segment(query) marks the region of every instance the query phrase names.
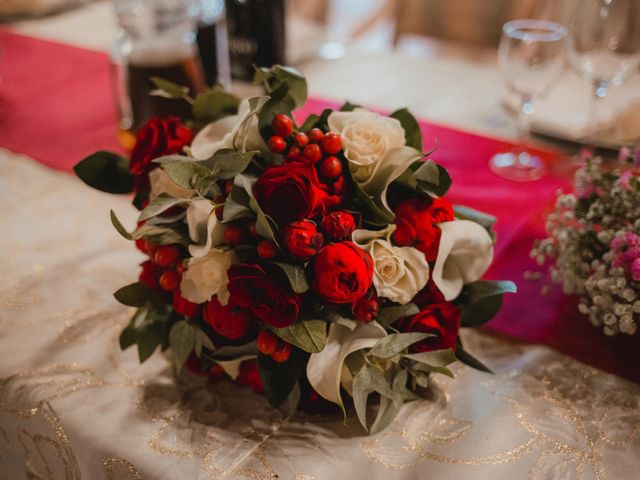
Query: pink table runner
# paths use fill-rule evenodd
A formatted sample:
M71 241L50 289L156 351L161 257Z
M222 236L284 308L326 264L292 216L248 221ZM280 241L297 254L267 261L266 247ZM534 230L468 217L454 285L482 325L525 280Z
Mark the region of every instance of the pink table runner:
M523 273L536 268L528 255L532 242L544 234L542 215L552 207L557 189L569 186L567 180L551 177L526 185L497 178L488 168L488 160L493 154L510 148L511 143L468 133L423 121L421 125L426 149L436 141L440 146L432 158L446 167L454 181L449 197L452 201L479 209L498 217L496 260L488 276L497 279L510 279L518 283L519 293L515 296L508 296L498 317L489 324L489 328L517 338L548 345L582 361L640 383L638 360L640 353L640 337L619 336L610 339L590 326L588 319L577 313L575 298L564 297L556 285L547 296L541 294L542 283L524 280ZM98 149L118 150L116 118L109 80L109 62L105 54L35 39L0 30L0 42L3 52L0 65L0 146L25 154L53 168L68 170L80 159ZM312 98L302 112L297 112L298 118L336 105ZM542 152L551 161L559 161L551 152Z

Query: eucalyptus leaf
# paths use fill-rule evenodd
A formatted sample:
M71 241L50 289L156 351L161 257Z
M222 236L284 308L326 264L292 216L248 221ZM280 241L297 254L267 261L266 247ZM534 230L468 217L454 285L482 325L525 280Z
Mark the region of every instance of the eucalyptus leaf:
M405 354L404 357L415 361L421 363L435 367L443 367L455 362L456 358L455 354L452 349L443 349L410 354Z
M181 99L185 97L189 92L189 87L179 85L173 82L163 79L159 77L150 77L149 81L150 80L157 89L165 93L158 95L166 98L177 99Z
M259 153L258 151L240 152L229 149L220 149L212 157L205 162L211 169L215 177L223 180L233 178L244 172L255 155Z
M188 204L192 200L188 199L175 198L164 192L157 197L150 201L141 213L138 219L139 222L154 217L176 205Z
M309 131L310 130L316 126L320 118L319 116L314 114L309 114L303 124L300 127L300 131L305 132Z
M276 90L286 83L287 87L287 96L290 97L293 107L301 107L306 102L307 94L307 83L305 77L297 70L293 68L279 65L275 65L270 68L257 68L254 78L254 83L261 84L267 83L267 94L271 95L274 90Z
M295 265L282 262L269 262L270 264L275 265L284 272L288 279L291 287L294 292L299 294L307 292L309 289L309 285L306 279L304 268L299 265Z
M279 408L287 417L293 416L297 412L301 397L301 390L298 382L296 382L291 390L291 391L285 401Z
M349 112L353 111L358 108L362 108L361 106L357 104L353 104L347 101L340 107L339 111L345 112Z
M394 218L393 213L381 208L377 204L374 199L365 192L352 177L350 170L346 167L345 172L345 177L349 183L349 188L351 193L352 209L362 212L363 218L372 225L377 226L385 226L392 222Z
M427 333L415 332L408 333L397 333L391 334L379 340L367 354L368 357L390 358L404 350L415 343L435 335Z
M376 321L385 328L400 319L409 316L417 315L420 311L418 307L413 303L406 303L408 304L381 308L379 311Z
M146 223L142 225L131 234L132 239L136 240L141 238L145 238L153 243L160 245L164 245L179 244L187 246L190 242L188 235L184 232L176 228L165 227Z
M289 94L289 85L288 81L284 80L274 89L268 92L269 98L258 114L258 122L259 130L266 143L272 134L272 130L271 125L276 115L284 113L290 115L293 109L297 106L295 101Z
M129 172L129 159L108 151L98 151L77 163L73 168L77 176L85 183L91 187L104 192L118 194L131 193L133 189L135 176Z
M174 324L171 329L169 335L169 343L177 369L180 370L182 366L194 349L196 341L197 329L184 320L181 320Z
M231 360L248 355L257 355L258 351L257 346L255 341L246 344L238 346L225 346L209 352L203 352L203 357L207 357L215 361L219 360L223 361L227 360Z
M352 331L357 327L358 323L354 320L343 315L336 311L331 311L326 313L326 317L328 321L339 324L346 327Z
M303 350L310 353L317 353L323 350L325 346L327 333L326 322L323 320L298 320L288 327L280 328L273 328L272 330L277 336Z
M353 378L352 389L352 397L357 417L364 429L368 431L367 416L367 404L369 396L374 391L371 385L371 380L369 370L365 364Z
M405 132L406 145L421 151L423 147L422 136L419 124L413 115L405 107L392 113L390 117L398 119Z
M110 215L111 223L121 236L128 240L133 240L132 236L124 227L117 217L117 216L113 210L110 210Z
M441 196L445 195L452 183L451 179L446 169L436 163L432 160L428 160L421 163L415 171L414 169L414 175L417 181L418 188L425 193Z
M239 99L235 96L220 89L210 89L196 96L192 109L193 117L206 123L212 122L229 115L233 115L237 113L239 103Z
M396 417L403 403L385 397L381 397L378 413L374 422L370 429L370 433L373 434L380 432L390 424Z
M121 288L114 293L114 297L123 305L137 307L142 307L152 305L164 305L164 301L156 291L147 285L141 282L137 282Z
M162 167L169 177L179 186L186 189L193 189L196 182L203 178L208 179L212 182L217 179L210 169L205 166L202 161L188 160L187 161L163 163Z

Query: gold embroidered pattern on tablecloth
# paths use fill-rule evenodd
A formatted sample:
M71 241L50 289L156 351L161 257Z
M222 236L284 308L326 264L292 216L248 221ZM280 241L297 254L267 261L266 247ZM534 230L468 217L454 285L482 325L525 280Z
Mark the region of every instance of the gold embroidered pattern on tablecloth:
M106 476L107 480L142 480L142 478L132 463L124 459L112 457L104 459L102 463Z

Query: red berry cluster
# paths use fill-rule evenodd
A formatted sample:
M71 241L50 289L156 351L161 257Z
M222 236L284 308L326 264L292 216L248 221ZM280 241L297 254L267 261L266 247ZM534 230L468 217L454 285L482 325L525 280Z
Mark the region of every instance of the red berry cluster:
M136 246L140 251L149 256L149 260L142 263L142 269L139 276L139 281L147 285L160 293L171 292L171 298L173 306L177 313L187 316L192 316L198 313L199 307L181 296L179 287L185 267L183 262L184 258L184 253L179 245L157 245L143 238L135 241Z
M335 193L341 193L344 184L343 174L343 164L340 158L336 156L342 150L342 141L340 135L332 132L324 133L319 128L314 128L306 132L299 131L294 133L294 125L292 119L284 114L279 114L274 117L272 128L275 133L267 142L270 150L274 153L285 155L285 161L305 161L313 163L317 167L318 175L322 182L333 186Z
M256 341L259 352L272 358L276 363L284 363L290 358L292 351L292 345L276 336L275 334L268 330L264 330L259 333Z

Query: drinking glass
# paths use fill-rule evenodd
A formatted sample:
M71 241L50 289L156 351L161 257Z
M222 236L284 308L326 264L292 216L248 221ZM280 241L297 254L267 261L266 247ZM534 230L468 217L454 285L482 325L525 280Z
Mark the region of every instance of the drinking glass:
M490 162L491 169L497 174L505 178L518 181L529 181L538 179L545 175L546 171L543 160L528 151L526 147L535 100L543 94L564 69L567 30L562 25L544 20L525 19L508 22L504 25L498 52L498 61L500 72L509 91L519 98L518 121L518 142L512 151L499 153L493 156Z
M575 10L569 29L569 60L575 71L590 85L592 92L586 123L586 133L582 141L593 140L598 128L596 112L601 99L605 97L610 87L620 85L637 69L640 62L640 0L581 0Z

